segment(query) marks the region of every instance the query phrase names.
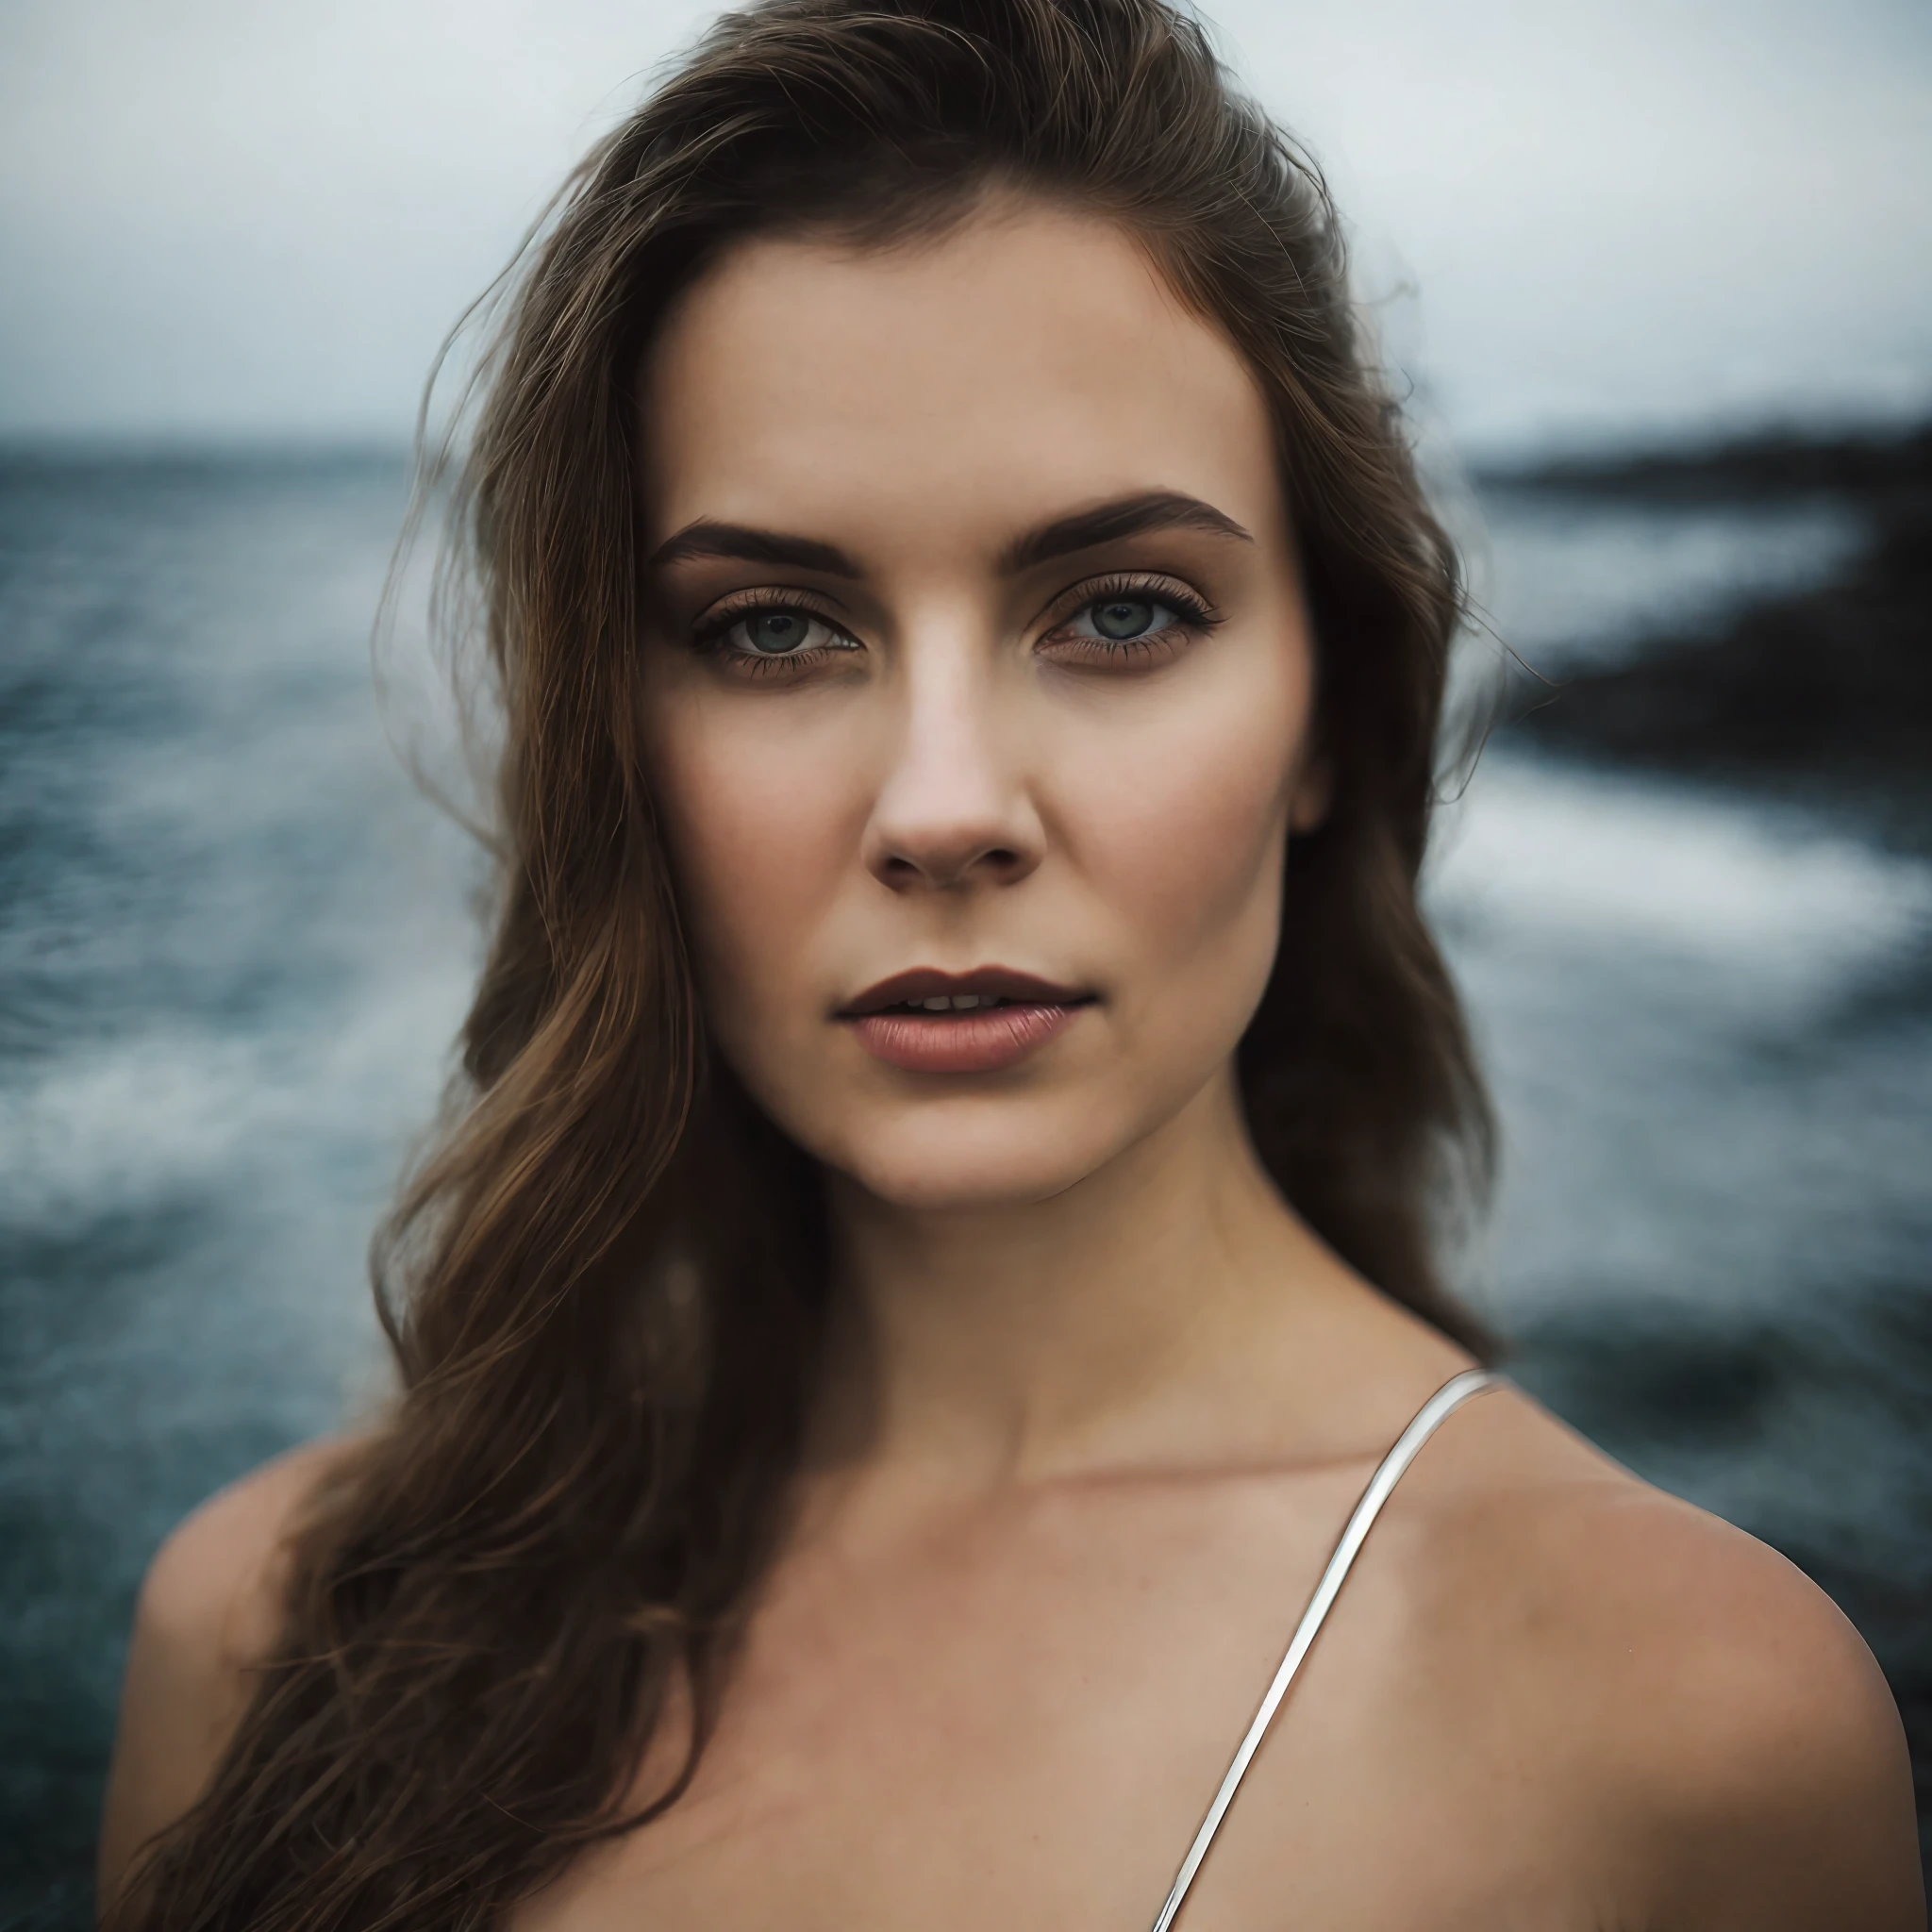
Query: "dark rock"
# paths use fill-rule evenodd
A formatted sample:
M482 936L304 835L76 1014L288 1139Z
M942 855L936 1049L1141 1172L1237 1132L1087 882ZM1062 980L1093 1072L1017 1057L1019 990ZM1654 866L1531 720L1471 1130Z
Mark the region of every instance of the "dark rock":
M1634 661L1551 683L1521 673L1508 702L1511 727L1556 751L1650 766L1853 807L1917 844L1932 836L1932 428L1886 442L1761 443L1693 458L1649 458L1615 466L1561 466L1512 480L1512 486L1620 500L1760 503L1804 497L1843 501L1866 523L1870 541L1835 580L1814 591L1751 603L1716 632L1662 633L1643 641Z

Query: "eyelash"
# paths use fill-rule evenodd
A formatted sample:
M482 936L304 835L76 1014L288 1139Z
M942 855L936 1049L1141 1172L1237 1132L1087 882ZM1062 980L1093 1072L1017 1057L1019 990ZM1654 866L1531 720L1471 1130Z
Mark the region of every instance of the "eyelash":
M1077 602L1055 618L1041 642L1052 641L1064 626L1097 606L1118 599L1143 602L1173 615L1174 625L1143 637L1117 640L1087 635L1066 641L1089 655L1113 661L1152 655L1179 638L1202 638L1224 622L1222 615L1185 584L1163 575L1128 573L1087 580L1076 587Z
M698 654L725 659L755 676L772 675L803 665L815 665L842 653L823 647L788 653L761 653L728 648L724 641L737 626L757 616L782 613L801 616L822 625L857 647L857 641L831 616L794 591L750 591L741 594L724 609L706 616L693 628L691 647Z
M1163 575L1127 573L1086 580L1074 588L1079 600L1055 617L1040 642L1051 643L1062 628L1096 606L1117 599L1142 601L1170 613L1176 622L1146 637L1116 640L1089 635L1060 641L1090 656L1111 661L1150 656L1176 638L1200 638L1224 621L1204 599L1179 581ZM754 676L766 676L817 664L844 652L824 647L788 653L761 653L726 648L725 640L739 625L762 614L795 614L825 625L857 648L857 643L835 619L796 592L750 591L700 621L693 630L691 648L702 655L726 658Z

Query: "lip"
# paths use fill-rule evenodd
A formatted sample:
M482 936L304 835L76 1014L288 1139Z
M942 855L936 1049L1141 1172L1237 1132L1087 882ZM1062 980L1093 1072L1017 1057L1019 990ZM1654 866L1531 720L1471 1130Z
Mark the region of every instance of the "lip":
M924 967L895 974L864 991L835 1016L851 1026L861 1046L874 1058L906 1071L936 1074L993 1072L1017 1064L1075 1022L1081 1009L1094 1002L1092 993L1008 968L992 966L957 974ZM908 1004L939 998L975 997L1003 1004L947 1012L908 1010Z
M958 974L928 968L914 968L881 980L854 998L837 1016L842 1019L857 1019L895 1005L941 996L972 996L1043 1005L1074 1006L1091 1001L1093 995L1081 989L1056 984L1039 976L995 965Z

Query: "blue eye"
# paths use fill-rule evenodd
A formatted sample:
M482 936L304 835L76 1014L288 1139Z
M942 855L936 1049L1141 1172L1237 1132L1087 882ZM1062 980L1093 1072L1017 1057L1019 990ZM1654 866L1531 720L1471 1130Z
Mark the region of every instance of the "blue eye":
M752 610L709 629L708 648L747 659L782 659L808 656L822 651L849 651L858 648L850 638L809 609L774 606Z
M1112 645L1133 645L1158 640L1205 621L1205 614L1180 608L1175 602L1127 590L1102 596L1080 608L1059 634L1077 641L1082 638Z
M1085 667L1124 672L1151 668L1171 661L1186 645L1208 635L1224 619L1191 586L1166 575L1121 575L1089 579L1066 591L1067 599L1086 597L1039 642L1042 655L1074 668Z
M742 628L749 647L762 654L790 654L807 643L810 627L809 620L797 611L774 610L760 613L744 621Z
M1164 608L1150 600L1136 598L1112 598L1090 607L1091 619L1095 630L1100 636L1115 641L1124 641L1142 636L1156 627L1157 617Z

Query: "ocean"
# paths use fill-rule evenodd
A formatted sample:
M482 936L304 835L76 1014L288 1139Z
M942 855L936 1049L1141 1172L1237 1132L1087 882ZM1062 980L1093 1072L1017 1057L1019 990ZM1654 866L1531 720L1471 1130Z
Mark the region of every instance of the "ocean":
M92 1842L132 1592L157 1541L210 1490L287 1444L329 1428L381 1384L362 1256L398 1165L431 1115L477 955L465 841L421 798L386 739L371 680L368 636L408 491L399 456L298 452L199 457L40 452L0 458L0 1927L78 1928L90 1924ZM1638 1470L1777 1543L1832 1591L1877 1650L1910 1721L1923 1777L1932 1759L1932 869L1925 849L1802 796L1571 754L1504 728L1445 814L1429 901L1469 996L1504 1118L1504 1179L1494 1222L1467 1260L1474 1293L1514 1347L1513 1372L1556 1410ZM1698 634L1750 601L1801 596L1846 567L1863 539L1856 504L1599 504L1511 485L1483 494L1478 587L1498 636L1552 679L1634 660L1663 632Z

